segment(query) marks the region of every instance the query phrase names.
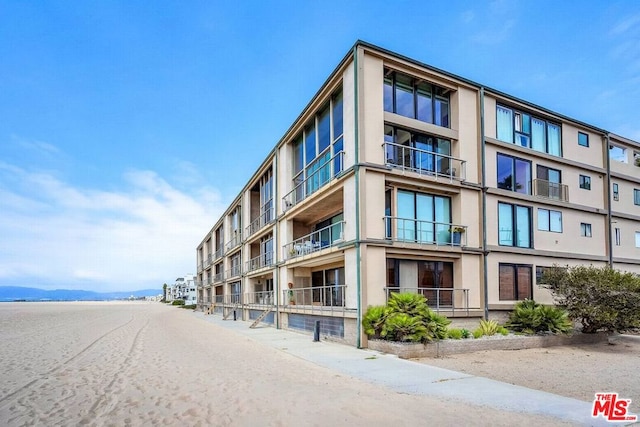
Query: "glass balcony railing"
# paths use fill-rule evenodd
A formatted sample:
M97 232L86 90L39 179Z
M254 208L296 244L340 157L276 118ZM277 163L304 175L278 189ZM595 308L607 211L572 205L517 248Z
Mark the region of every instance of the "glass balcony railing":
M226 246L226 250L228 251L238 246L242 241L242 235L240 231L238 230L237 229L231 238L227 243Z
M538 179L533 179L533 190L535 196L541 197L549 199L568 202L569 201L568 186L560 183L551 182L546 180Z
M290 209L317 191L332 180L336 178L344 169L344 152L341 151L332 157L324 160L318 159L306 168L306 178L295 182L295 187L287 194L283 198L283 211Z
M341 221L301 237L283 246L283 259L287 260L306 255L334 246L342 242L344 237L344 227L345 221Z
M385 216L385 238L396 241L426 244L457 246L467 246L467 240L466 236L467 226L441 222Z
M266 225L274 221L275 219L275 215L274 208L272 207L263 211L261 215L253 220L252 219L251 223L246 227L245 234L246 239L261 229Z
M249 272L273 265L274 261L274 252L267 252L253 258L246 262L246 272Z
M383 147L385 158L385 165L392 168L396 168L417 173L421 175L428 175L436 177L445 177L451 180L465 181L466 177L466 161L452 157L452 156L388 142L383 142Z

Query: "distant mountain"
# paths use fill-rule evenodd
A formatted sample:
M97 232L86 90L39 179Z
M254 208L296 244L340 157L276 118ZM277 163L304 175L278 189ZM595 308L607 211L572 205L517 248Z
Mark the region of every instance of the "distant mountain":
M162 294L162 289L150 289L126 292L110 292L104 293L82 290L68 290L64 289L50 290L46 290L35 288L8 286L0 286L0 301L17 301L21 300L32 301L41 301L45 300L60 301L93 301L123 299L133 296L136 298L150 296L156 296Z

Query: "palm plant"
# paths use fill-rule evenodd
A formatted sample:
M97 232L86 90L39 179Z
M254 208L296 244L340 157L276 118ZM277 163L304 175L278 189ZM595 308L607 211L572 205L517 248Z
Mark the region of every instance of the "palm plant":
M370 306L365 313L363 317L362 323L365 334L370 337L375 339L380 338L385 322L388 316L389 310L384 306Z
M411 316L404 313L393 313L387 320L382 331L381 335L386 338L394 341L405 342L421 342L425 340L428 334L427 329L420 318Z

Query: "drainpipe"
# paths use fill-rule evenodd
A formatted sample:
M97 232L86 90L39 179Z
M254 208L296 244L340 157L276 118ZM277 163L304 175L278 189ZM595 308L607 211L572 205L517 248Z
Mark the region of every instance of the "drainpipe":
M360 193L359 176L360 172L359 159L359 118L358 69L358 46L356 45L353 50L354 62L354 114L355 118L354 127L355 150L354 163L355 191L355 230L356 234L355 238L356 260L356 275L357 303L356 344L357 348L362 348L361 337L362 304L361 299L361 258L360 235Z
M280 223L277 219L277 202L279 201L278 194L278 189L279 181L277 173L278 157L278 149L277 145L274 153L273 170L273 210L274 210L273 214L276 219L275 224L274 236L273 237L274 242L273 246L275 254L274 258L276 267L273 280L274 302L276 306L275 321L276 329L280 329L280 303L279 276L280 272L279 259L281 251L279 249L278 231Z
M608 239L608 259L609 267L613 269L613 245L612 240L611 229L613 224L612 219L612 199L611 190L612 186L611 179L610 158L609 149L610 140L608 132L604 138L606 142L604 149L606 158L606 174L607 190L604 192L607 196L607 217L608 229L607 233Z
M488 292L488 275L487 271L488 265L487 234L487 209L486 194L487 190L486 183L486 162L485 158L486 154L485 126L484 121L484 87L480 87L480 121L481 143L481 174L482 196L482 236L483 270L484 313L484 318L488 320L489 316L488 301L489 303Z

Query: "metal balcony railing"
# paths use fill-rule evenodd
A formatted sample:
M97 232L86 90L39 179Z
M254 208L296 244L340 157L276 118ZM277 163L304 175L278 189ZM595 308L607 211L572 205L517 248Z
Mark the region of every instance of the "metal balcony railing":
M344 237L344 227L345 221L341 221L301 237L283 246L283 259L287 260L319 251L326 248L332 247L342 242Z
M204 268L206 268L210 266L213 260L213 258L212 254L209 254L204 261Z
M220 282L224 280L224 272L219 272L214 274L213 279L214 282Z
M226 278L229 278L241 275L241 270L240 265L235 265L237 266L233 266L228 270L226 272Z
M340 172L344 171L344 152L342 151L325 161L319 164L315 170L309 172L310 167L307 167L307 178L301 181L295 182L295 187L287 194L283 198L283 210L285 212L314 193L332 180L339 176Z
M253 220L251 222L245 229L245 238L249 237L261 229L266 225L273 222L275 219L275 212L273 207L263 210L262 214Z
M224 254L224 247L220 247L215 251L214 258L214 259L218 259L222 257Z
M428 306L436 311L449 311L458 312L462 311L469 312L469 289L465 288L461 289L457 288L420 288L416 287L412 288L386 287L385 290L388 302L391 293L406 292L421 294L427 299Z
M382 219L385 221L385 238L396 241L416 243L455 246L467 246L467 238L466 236L467 226L453 224L440 222L386 216Z
M244 294L244 298L245 304L252 306L273 306L275 303L274 295L274 291L264 291L252 292Z
M567 185L548 181L540 179L533 179L533 192L535 196L556 200L560 201L569 202L569 193Z
M466 161L452 156L411 147L389 142L383 142L383 147L385 158L385 165L389 167L415 172L422 175L428 175L438 177L445 177L451 180L465 181L466 177Z
M242 235L240 231L241 230L236 230L233 235L231 239L227 242L226 246L226 250L228 251L238 246L242 241Z
M291 307L292 306L341 307L345 308L345 297L346 285L341 285L336 284L332 285L320 286L312 287L294 288L283 290L283 300L282 305Z
M256 270L273 265L274 261L274 253L273 251L267 252L259 255L259 256L253 258L246 262L246 272L250 272Z

